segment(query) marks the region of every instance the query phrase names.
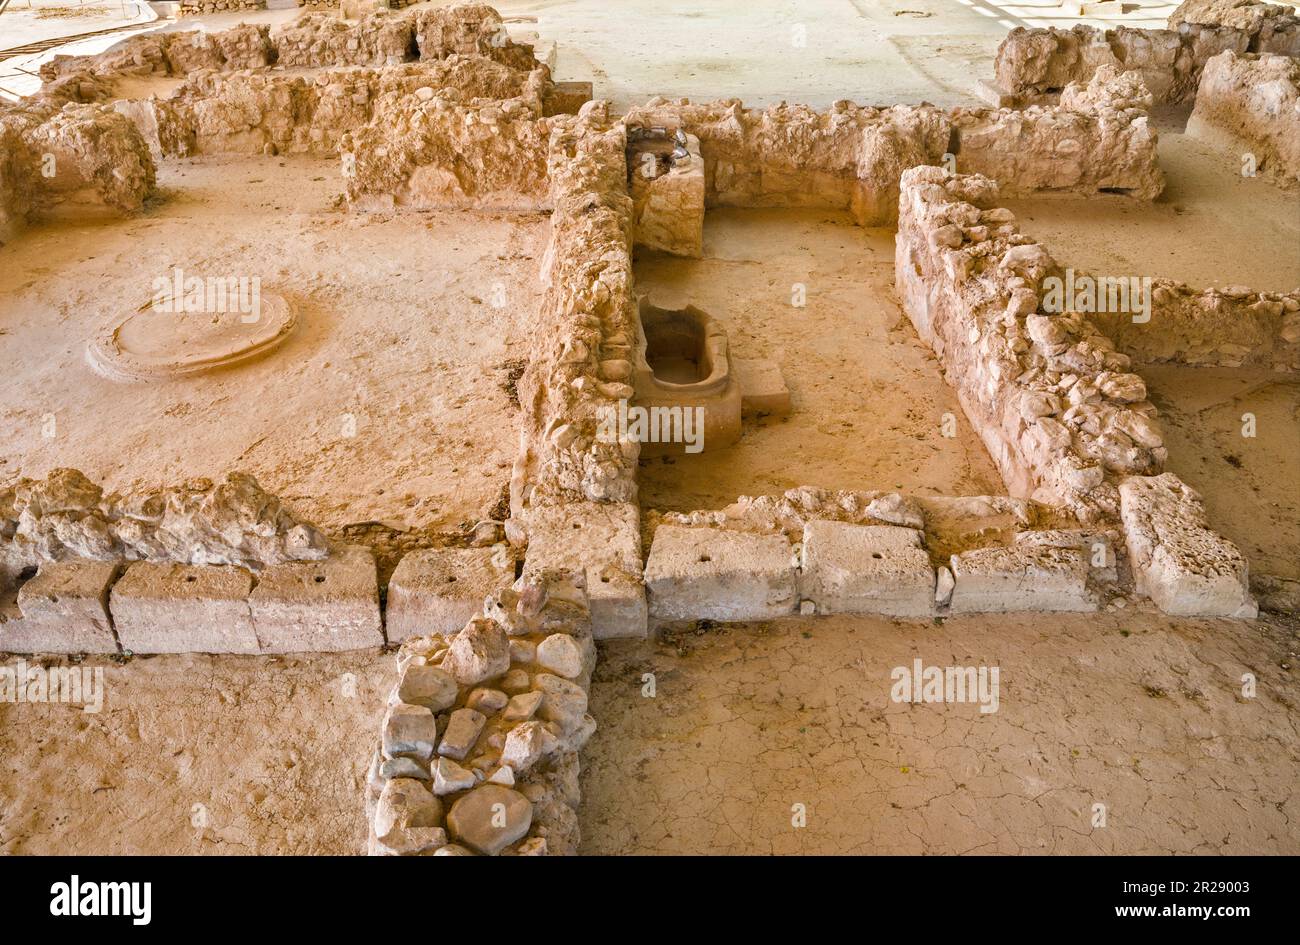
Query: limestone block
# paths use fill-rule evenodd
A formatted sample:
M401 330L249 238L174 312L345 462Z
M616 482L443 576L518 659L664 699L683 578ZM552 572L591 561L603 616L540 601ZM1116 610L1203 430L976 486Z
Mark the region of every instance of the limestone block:
M798 604L797 582L792 549L785 536L662 525L656 530L645 572L650 612L656 618L673 620L706 619L725 621L762 620L793 614Z
M777 362L764 359L732 359L732 368L740 385L742 412L745 416L760 414L782 417L791 413L790 393Z
M583 502L530 508L522 517L529 541L523 570L525 578L549 570L577 572L585 575L594 636L598 639L621 637L645 637L647 630L647 607L642 575L641 542L638 508L634 503L607 503Z
M503 548L484 547L480 548L431 548L412 552L401 559L389 582L386 613L387 638L391 642L398 642L412 636L428 634L452 635L458 632L482 607L486 597L514 580L513 565Z
M645 586L639 577L634 577L611 565L590 567L586 571L587 592L592 622L592 634L595 639L626 638L641 638L646 636L648 628L648 608Z
M335 550L325 560L274 565L263 570L249 599L252 621L263 653L301 652L334 652L380 646L384 643L379 605L377 572L373 552L362 546L345 546Z
M45 653L116 653L119 649L108 617L108 591L122 568L119 563L85 560L42 563L37 574L19 588L16 600L17 612L10 611L7 618L0 615L0 652Z
M137 653L259 653L260 649L248 602L254 579L248 571L231 566L201 566L170 563L138 562L131 564L110 591L110 610L122 649Z
M1183 615L1256 617L1258 607L1249 592L1247 561L1235 545L1209 528L1199 496L1172 473L1151 477L1131 477L1120 484L1120 515L1137 591L1150 597L1165 613Z
M950 606L951 613L1001 612L1021 610L1034 611L1094 611L1098 607L1087 591L1088 566L1083 554L1078 549L1028 546L1003 547L999 546L972 550L952 555L951 568L955 581Z
M801 556L800 594L816 603L818 613L878 613L899 616L928 616L933 613L935 600L935 572L923 547L921 534L918 530L895 526L858 525L836 521L812 520L804 526Z

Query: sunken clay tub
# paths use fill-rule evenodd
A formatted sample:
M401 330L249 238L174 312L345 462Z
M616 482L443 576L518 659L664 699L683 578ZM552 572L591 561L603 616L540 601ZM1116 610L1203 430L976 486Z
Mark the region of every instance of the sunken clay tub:
M179 313L155 310L150 304L110 323L87 345L86 360L97 373L116 381L168 380L241 364L265 355L286 341L296 327L297 315L286 299L276 293L262 292L257 315L229 312Z
M634 381L636 405L647 408L660 407L703 408L704 425L703 450L720 449L734 444L741 436L741 393L738 380L732 371L725 329L704 311L693 306L678 310L659 309L644 296L639 302L638 337ZM681 443L644 443L641 448L652 453L684 451Z

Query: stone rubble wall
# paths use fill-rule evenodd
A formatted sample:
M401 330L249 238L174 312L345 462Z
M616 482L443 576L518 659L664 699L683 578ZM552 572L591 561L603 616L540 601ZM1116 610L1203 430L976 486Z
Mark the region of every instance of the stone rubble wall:
M579 752L597 726L587 711L587 696L596 655L585 588L580 576L545 572L494 592L464 627L450 636L430 635L407 638L397 656L401 676L390 697L380 741L367 781L366 801L371 855L572 855L578 850Z
M956 166L961 172L984 175L997 181L1003 196L1022 196L1040 193L1094 194L1098 192L1123 193L1138 199L1153 200L1164 190L1164 176L1158 162L1157 135L1147 120L1153 99L1136 73L1120 73L1109 65L1100 67L1087 83L1069 83L1056 107L1031 106L1027 109L957 108L951 119L957 140Z
M860 225L888 225L896 213L898 179L904 169L919 164L938 164L948 149L951 132L949 119L942 111L929 105L876 108L840 101L824 112L800 105L776 105L763 110L745 109L739 100L693 104L684 99L673 102L658 97L644 106L631 109L624 119L629 128L664 128L670 134L679 129L698 138L705 165L706 205L711 206L832 208L850 211Z
M1185 0L1168 16L1167 25L1172 30L1184 23L1227 26L1245 30L1253 34L1258 33L1269 24L1282 25L1295 19L1295 8L1287 5L1259 2L1255 0Z
M968 418L983 440L1011 494L1065 507L1086 524L1118 514L1117 479L1159 472L1167 454L1143 380L1129 370L1131 362L1082 315L1042 313L1043 279L1060 271L1044 247L1019 232L1011 212L995 206L997 185L977 175L955 175L938 168L918 167L903 174L899 230L896 242L896 284L904 307L922 339L935 350Z
M147 144L134 125L107 105L64 102L59 97L40 97L0 111L0 224L0 242L13 238L28 221L39 217L61 202L74 201L117 214L129 214L140 210L155 188L155 165Z
M178 17L182 18L243 10L260 10L266 8L266 0L181 0Z
M1123 352L1139 363L1177 363L1207 367L1259 367L1285 373L1300 373L1300 290L1288 293L1259 293L1242 286L1199 290L1171 280L1152 280L1150 321L1135 323L1129 314L1098 313L1090 316L1099 329Z
M1166 30L1147 30L1121 27L1107 31L1079 24L1069 29L1017 27L1010 32L999 47L995 61L996 84L1020 105L1048 103L1071 82L1088 83L1099 69L1107 65L1121 72L1138 71L1157 103L1176 104L1194 99L1202 70L1212 57L1228 49L1236 53L1267 52L1300 57L1300 21L1269 20L1269 26L1256 32L1232 27L1188 22Z
M175 562L189 564L229 564L252 568L294 561L320 560L328 556L328 546L316 527L293 518L277 497L264 491L252 476L235 472L217 485L206 479L190 480L178 487L105 495L103 489L75 469L56 469L43 480L21 478L0 490L0 579L1 589L21 570L41 563L67 560Z
M101 54L80 57L56 56L40 68L40 76L48 82L77 72L103 76L186 75L201 68L229 71L270 66L309 68L344 66L378 66L444 59L453 55L482 56L526 72L537 67L531 46L510 41L499 14L487 5L472 3L372 14L350 24L331 13L306 13L279 27L243 24L219 32L193 31L153 32L131 36Z
M1293 186L1300 181L1300 59L1274 55L1242 56L1226 52L1211 59L1203 73L1195 107L1187 127L1187 134L1247 150L1255 156L1258 170L1268 174L1282 184Z
M1014 195L1050 192L1092 194L1102 190L1153 200L1163 190L1163 176L1157 162L1156 135L1146 120L1151 98L1134 79L1105 71L1057 106L1025 110L956 108L950 115L929 105L876 108L839 102L823 113L804 106L774 106L761 111L745 109L738 100L697 104L659 99L629 112L624 121L629 128L681 130L698 138L705 165L706 206L835 208L850 211L861 226L891 225L897 218L898 182L904 170L917 165L937 165L952 153L960 170L995 177Z
M540 69L531 76L524 95L502 101L455 102L445 95L418 92L389 99L382 118L342 135L338 148L344 156L345 195L352 210L476 208L530 212L548 207L547 148L555 118L543 118L539 88L531 81L546 72Z
M131 36L102 53L90 56L57 55L40 67L39 74L47 84L70 75L91 75L100 77L161 75L182 76L199 69L216 69L228 71L269 66L276 61L276 48L271 39L269 25L241 25L218 32L195 31L153 32Z
M624 503L636 501L635 471L640 450L635 442L603 442L596 437L601 411L634 396L629 382L637 331L631 260L633 206L627 191L626 128L610 118L605 103L590 103L576 119L552 120L546 173L551 207L551 237L542 264L543 299L530 326L530 334L540 342L517 387L525 417L521 453L511 481L512 516L517 518L527 506L582 501Z
M526 74L487 59L455 55L442 61L382 67L348 67L307 75L261 70L230 73L207 70L195 72L169 98L119 103L118 109L133 117L158 154L187 155L205 153L338 155L343 136L375 122L387 125L394 114L401 114L403 97L415 106L436 96L449 105L485 99L495 103L515 99L528 100L535 112L541 109L541 93L550 83L545 67Z

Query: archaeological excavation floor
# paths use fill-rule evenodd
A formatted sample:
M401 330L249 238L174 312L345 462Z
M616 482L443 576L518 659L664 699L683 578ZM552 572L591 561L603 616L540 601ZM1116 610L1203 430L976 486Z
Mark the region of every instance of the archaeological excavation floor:
M694 260L637 251L636 286L662 308L695 304L725 325L733 358L776 360L791 392L792 412L788 418L764 418L747 422L740 442L732 447L672 458L643 458L639 478L643 506L681 511L722 507L741 495L773 494L801 485L853 490L905 488L921 494L1001 494L1005 491L981 443L969 426L936 361L898 305L893 294L893 232L862 228L832 211L719 209L705 214L704 259ZM806 287L805 307L790 304L795 284ZM954 417L956 436L944 436L943 415Z
M604 646L593 690L593 708L603 720L584 759L583 853L916 854L1300 853L1294 780L1296 735L1295 622L1175 621L1148 612L1097 615L989 615L925 623L834 616L803 627L787 622L681 631L654 643L621 640ZM997 712L983 716L975 705L914 705L889 702L890 670L916 658L935 663L1001 665L1001 703ZM1268 698L1241 700L1239 676L1248 669L1276 691ZM1090 827L1095 803L1106 804L1106 829ZM794 804L806 805L807 827L791 829ZM656 675L656 698L641 696L645 672Z
M1259 623L1173 619L1145 612L1090 616L1021 614L947 619L940 624L839 617L804 626L790 621L672 632L659 642L604 642L591 700L602 721L583 759L583 853L982 853L1299 852L1293 784L1297 692L1294 675L1297 624L1269 617ZM104 667L108 692L102 714L83 714L77 706L0 706L0 853L354 853L365 838L365 819L356 799L365 775L369 741L395 676L392 656L363 652L277 659L246 657L163 656L118 662L91 657L86 664ZM896 705L888 701L889 671L920 653L930 662L990 661L1003 667L999 712L981 716L976 706ZM1235 699L1238 677L1249 670L1275 697ZM1109 829L1089 830L1088 819L1096 802L1108 804ZM791 830L791 804L807 805L808 828ZM656 674L656 698L641 696L646 672ZM202 805L207 827L197 826L195 805Z
M337 205L338 165L335 160L202 158L162 164L159 182L166 200L136 219L90 223L50 223L4 249L8 261L0 271L0 325L17 369L0 376L0 422L14 434L0 460L0 473L43 474L58 466L75 466L112 488L202 476L219 478L236 465L248 470L328 529L368 520L415 529L452 529L479 520L499 499L518 440L510 424L500 422L514 410L509 389L517 375L520 314L536 305L538 260L548 232L544 216L449 211L416 215L349 215ZM260 276L264 290L281 292L298 307L299 327L284 345L257 362L231 370L157 383L119 383L96 375L83 360L85 344L100 324L151 299L153 278L170 276L175 266L192 276Z

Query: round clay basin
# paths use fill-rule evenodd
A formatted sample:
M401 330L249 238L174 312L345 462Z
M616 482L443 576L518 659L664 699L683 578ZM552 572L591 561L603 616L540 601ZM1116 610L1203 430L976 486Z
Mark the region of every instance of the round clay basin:
M264 355L282 343L293 332L297 315L283 296L265 291L260 293L260 306L256 315L239 311L188 313L160 311L148 305L110 324L87 346L87 361L99 373L114 380L133 381L175 378L239 364Z

